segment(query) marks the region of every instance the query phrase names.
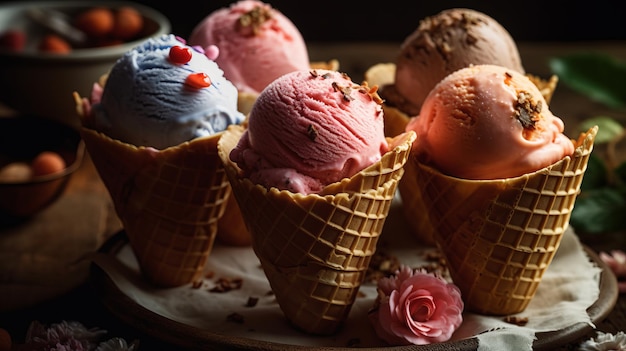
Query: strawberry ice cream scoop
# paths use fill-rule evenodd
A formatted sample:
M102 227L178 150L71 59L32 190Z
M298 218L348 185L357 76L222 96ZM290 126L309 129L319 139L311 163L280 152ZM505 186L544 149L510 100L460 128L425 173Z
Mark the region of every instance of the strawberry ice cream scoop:
M216 10L203 19L193 30L189 38L189 44L199 46L205 49L210 46L217 46L220 55L215 60L224 72L224 76L234 84L240 91L254 93L258 93L274 79L286 73L298 70L308 69L310 65L308 53L303 37L292 21L270 5L256 0L244 0L233 3L228 7Z
M428 95L418 116L413 118L407 126L407 130L414 130L418 135L412 151L424 162L430 164L445 174L468 179L493 179L513 177L538 170L552 164L566 156L574 153L574 143L563 134L564 124L560 118L553 115L538 88L524 75L511 69L493 65L477 65L461 69L444 78Z
M376 88L356 84L345 74L328 70L300 70L285 75L272 82L259 96L250 113L247 130L229 156L253 182L271 187L307 194L319 192L326 185L351 176L379 160L388 149L384 133L382 101L376 92Z

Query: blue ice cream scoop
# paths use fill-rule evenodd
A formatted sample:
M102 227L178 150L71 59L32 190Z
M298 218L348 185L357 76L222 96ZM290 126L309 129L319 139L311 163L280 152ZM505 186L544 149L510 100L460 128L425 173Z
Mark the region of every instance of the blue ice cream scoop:
M237 108L238 91L234 85L223 76L223 72L214 61L208 58L201 49L189 46L181 39L171 34L148 39L122 56L116 63L108 74L100 102L93 105L94 128L113 138L138 146L150 146L160 150L199 137L211 135L225 130L229 124L240 124L246 118Z

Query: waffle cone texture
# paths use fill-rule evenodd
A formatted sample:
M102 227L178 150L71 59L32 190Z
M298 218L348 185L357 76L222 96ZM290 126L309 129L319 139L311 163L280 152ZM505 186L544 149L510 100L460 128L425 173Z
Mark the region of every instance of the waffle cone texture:
M534 295L560 244L563 235L568 227L570 217L587 165L597 131L595 126L577 140L574 154L538 171L513 178L493 180L468 180L447 176L413 158L408 161L415 164L419 186L433 230L434 240L445 256L452 280L460 288L466 309L479 313L491 315L508 315L524 311Z
M229 158L230 151L235 147L244 130L242 126L230 126L220 140L218 148L244 219L252 237L252 246L259 259L280 307L287 319L297 328L309 334L328 335L337 332L346 320L365 276L391 205L399 181L403 175L403 167L408 157L415 134L410 132L389 140L392 150L384 155L381 160L350 178L327 186L320 194L304 195L253 184L249 179L240 176L241 171Z
M165 287L174 287L190 283L202 277L205 265L213 246L217 230L217 222L223 213L225 205L231 191L222 163L217 154L217 143L221 134L196 139L162 150L135 146L116 140L89 128L81 127L81 134L95 166L112 199L116 212L122 223L140 267L143 276L154 285Z

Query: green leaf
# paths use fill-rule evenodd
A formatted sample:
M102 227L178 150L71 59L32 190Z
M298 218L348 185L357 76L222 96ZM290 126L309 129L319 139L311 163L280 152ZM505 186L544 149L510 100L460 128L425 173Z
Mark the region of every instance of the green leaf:
M623 215L626 213L626 198L623 192L613 188L604 187L596 190L586 192L578 197L571 215L570 223L577 232L592 234L598 234L624 230L626 227L626 216Z
M549 64L553 74L557 75L560 81L575 90L588 96L593 100L605 104L610 107L615 108L621 108L626 106L626 64L617 60L611 56L603 54L593 53L579 53L550 59Z
M617 177L622 183L622 184L626 184L626 163L622 163L615 168L614 172Z
M598 126L598 132L595 138L595 143L599 144L602 143L607 143L615 139L619 136L624 132L624 128L621 123L610 117L606 116L596 116L582 121L578 128L581 133L588 131L592 127L596 125Z

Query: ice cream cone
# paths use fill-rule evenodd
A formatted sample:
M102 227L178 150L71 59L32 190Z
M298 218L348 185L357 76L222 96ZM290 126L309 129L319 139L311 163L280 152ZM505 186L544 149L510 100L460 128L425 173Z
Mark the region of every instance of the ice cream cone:
M217 239L222 243L233 246L247 246L251 244L251 239L247 229L242 219L238 205L234 199L228 202L224 214L219 221L219 227L217 235ZM238 110L247 116L250 112L258 96L258 93L246 92L238 92ZM310 63L311 69L316 69L339 70L339 61L335 59L327 61L314 61Z
M402 209L406 220L418 240L427 245L436 245L432 234L433 228L427 215L426 205L417 184L419 180L417 176L417 171L414 163L410 162L405 165L405 174L399 184L398 189L403 204ZM397 107L384 104L383 106L385 122L385 135L391 137L405 132L405 129L411 117ZM382 63L371 66L365 73L365 79L371 86L376 85L380 87L393 84L396 72L396 66L392 63ZM553 76L546 80L534 75L526 74L529 78L540 90L546 101L549 103L558 82L557 76Z
M218 221L218 230L216 236L216 240L220 243L229 246L241 246L239 247L250 246L252 243L252 239L243 219L236 199L232 196L230 196L227 201L223 214Z
M399 184L398 189L403 204L402 209L404 216L412 231L419 241L427 245L436 245L432 236L432 228L429 222L426 209L416 184L416 169L408 164L405 167L405 174ZM392 137L404 133L410 117L399 109L389 105L383 104L384 117L385 123L385 136ZM368 69L365 74L365 79L371 86L376 85L383 87L394 83L396 65L392 63L381 63L373 66Z
M460 289L467 309L479 313L494 315L506 315L522 312L532 299L543 276L560 244L563 235L569 224L569 218L583 178L597 131L596 126L580 136L573 156L569 156L541 170L514 178L491 180L468 180L447 176L411 158L408 162L416 164L418 182L433 228L434 239L445 256L452 279Z
M530 74L525 75L538 87L546 102L549 104L558 82L558 76L553 75L548 79L544 79L538 76Z
M314 61L310 62L310 68L313 69L321 69L337 71L340 67L339 61L335 59L332 59L328 61Z
M217 222L222 214L231 190L221 162L217 155L217 143L221 134L200 138L162 150L135 146L121 142L89 128L83 127L81 133L91 158L113 201L116 212L122 223L143 274L148 280L158 286L173 287L190 283L202 276L205 264L213 246L217 228Z
M393 150L385 154L381 160L350 178L327 186L322 193L306 195L265 188L239 176L240 169L227 157L245 129L241 126L231 126L224 134L218 145L219 154L225 165L234 194L253 239L252 246L260 261L281 309L288 320L296 327L308 333L324 335L336 333L347 317L363 281L371 258L375 252L378 239L384 224L415 135L412 131L390 141Z
M379 90L384 88L386 86L393 85L396 72L396 65L392 63L379 63L369 68L365 73L364 77L369 86L378 86ZM385 124L385 135L388 137L393 137L405 132L405 128L408 122L410 117L399 109L387 104L383 104Z
M258 97L258 93L250 92L246 92L240 91L238 94L237 109L245 115L247 116L250 112L254 103Z

